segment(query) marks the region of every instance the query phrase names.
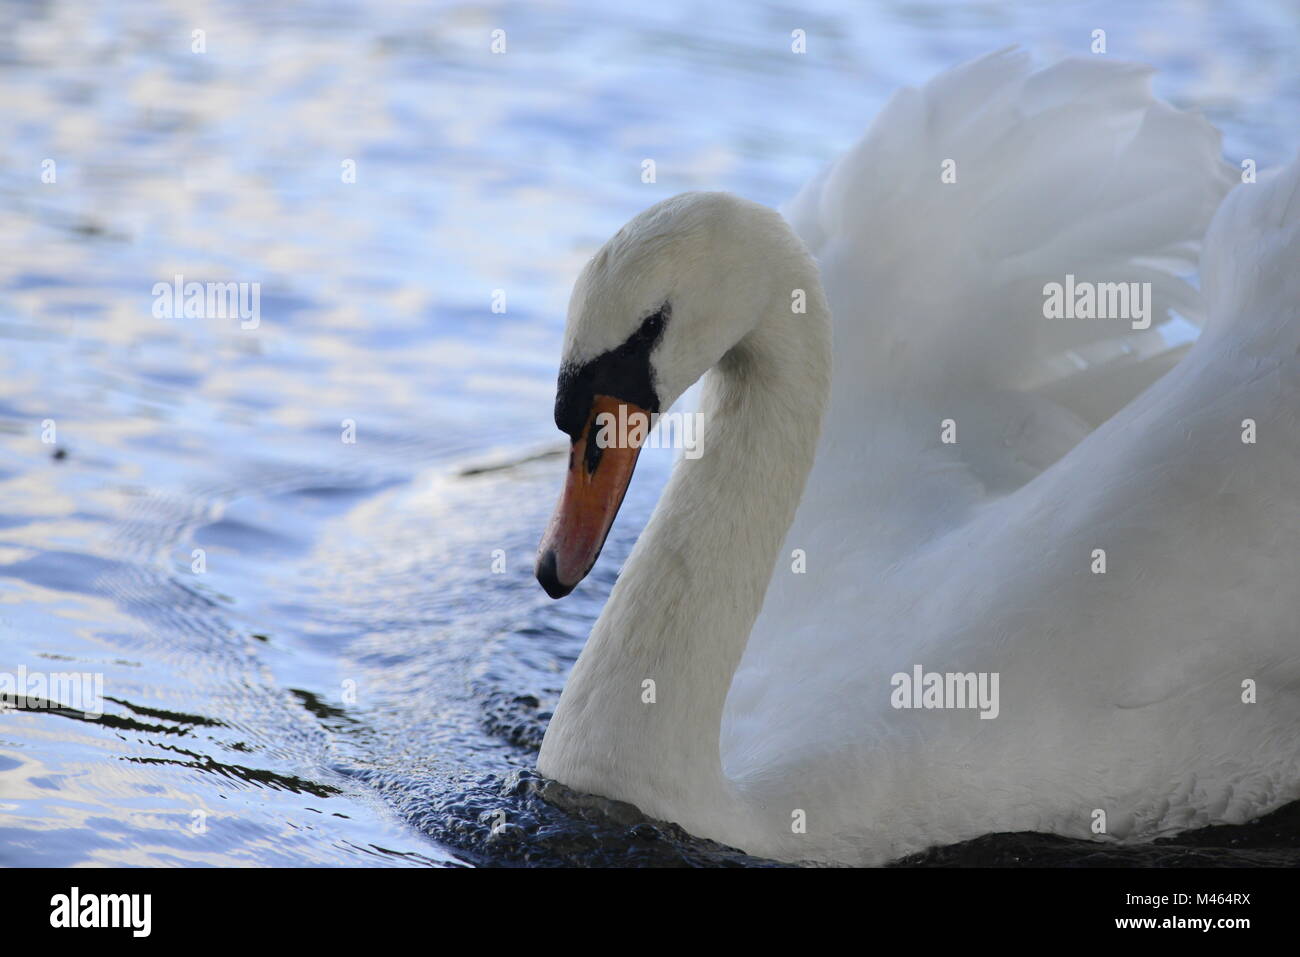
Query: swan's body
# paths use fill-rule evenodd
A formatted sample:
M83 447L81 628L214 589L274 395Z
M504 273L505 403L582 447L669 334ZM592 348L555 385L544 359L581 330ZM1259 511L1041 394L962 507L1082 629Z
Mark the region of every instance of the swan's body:
M571 786L627 801L693 832L776 859L867 863L997 830L1041 830L1087 838L1103 813L1110 840L1215 822L1240 822L1300 796L1300 603L1295 584L1300 505L1300 164L1230 195L1207 236L1201 269L1208 314L1204 333L1184 356L1125 322L1043 319L1043 283L1076 278L1152 281L1156 304L1198 317L1196 294L1178 280L1230 181L1209 124L1151 99L1140 68L1078 60L1030 76L1018 56L989 56L896 97L862 143L797 198L786 213L821 272L775 213L719 193L680 196L639 216L592 261L573 295L565 363L599 395L614 382L601 364L663 302L668 326L645 340L655 399L665 408L705 371L703 457L681 461L575 666L542 747L539 770ZM924 671L998 674L998 711L896 709L894 674ZM1092 356L1073 376L1060 373L1061 355ZM573 578L563 555L541 577ZM957 183L940 182L941 163L954 158ZM1256 421L1256 443L1242 443L1243 419ZM793 289L805 290L806 312L791 311ZM956 444L942 443L943 420L952 420Z

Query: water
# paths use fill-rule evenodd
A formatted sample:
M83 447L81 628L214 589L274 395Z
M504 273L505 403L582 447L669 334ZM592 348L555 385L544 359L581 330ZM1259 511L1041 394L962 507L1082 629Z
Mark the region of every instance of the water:
M445 865L507 863L759 864L608 803L565 793L530 771L550 707L667 473L669 452L648 452L598 569L574 598L552 604L532 581L530 560L563 468L549 411L568 287L585 257L632 213L681 189L721 187L776 205L854 138L894 88L991 49L1021 41L1044 59L1086 50L1092 29L1106 28L1110 52L1159 64L1158 91L1180 105L1199 104L1224 131L1228 158L1280 163L1297 149L1299 16L1293 3L1024 4L889 3L863 6L666 2L633 11L602 3L397 5L376 1L309 4L0 2L0 672L87 672L103 675L104 716L33 706L0 714L0 865ZM155 317L153 286L184 279L260 283L261 322ZM1177 850L1106 851L1169 863L1194 852L1224 864L1288 853L1298 829L1282 817L1252 832L1186 838ZM926 862L1091 858L1097 847L997 837ZM792 29L808 31L808 56L788 52ZM506 55L488 52L496 28L506 30ZM656 161L657 182L640 181L645 158Z

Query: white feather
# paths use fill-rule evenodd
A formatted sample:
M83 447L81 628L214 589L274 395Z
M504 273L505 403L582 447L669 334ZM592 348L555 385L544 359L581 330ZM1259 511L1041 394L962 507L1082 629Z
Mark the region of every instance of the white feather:
M1300 610L1293 557L1300 530L1300 160L1276 177L1236 187L1210 228L1202 269L1209 307L1206 331L1190 350L1164 348L1159 331L1043 318L1043 282L1064 278L1151 281L1158 307L1200 319L1198 294L1181 279L1230 180L1212 126L1152 98L1146 68L1105 60L1069 61L1033 74L1021 55L999 52L894 96L863 141L798 195L785 214L820 261L821 275L776 218L718 194L695 194L648 213L653 242L634 221L582 279L570 318L569 355L594 354L620 341L655 297L672 294L676 313L653 362L671 401L706 369L704 456L680 462L568 682L538 760L543 773L754 853L789 860L867 863L993 831L1033 829L1089 838L1100 808L1110 839L1142 839L1181 827L1246 820L1300 796ZM926 671L998 673L1000 715L985 721L973 710L900 710L891 706L891 677L920 663ZM791 288L809 291L808 313L791 313ZM940 442L942 420L955 421L957 444ZM1258 442L1242 443L1243 419L1255 419ZM940 181L945 159L955 160L956 184ZM1091 571L1096 548L1107 552L1106 574ZM807 573L790 570L793 550L806 553ZM1243 703L1243 682L1257 686L1258 703ZM656 703L643 702L644 680L655 681ZM638 264L627 276L610 259Z

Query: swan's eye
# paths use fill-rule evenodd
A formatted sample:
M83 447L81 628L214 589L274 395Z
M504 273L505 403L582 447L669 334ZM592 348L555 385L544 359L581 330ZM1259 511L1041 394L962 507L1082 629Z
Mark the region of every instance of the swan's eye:
M567 364L560 369L554 418L557 426L576 440L584 428L595 396L602 395L624 400L650 412L659 412L659 400L654 386L650 355L661 336L671 315L671 305L667 302L643 320L637 330L619 346L598 356L579 366Z
M671 306L669 302L665 302L658 310L650 315L644 320L639 328L628 341L630 343L634 341L647 341L652 344L657 340L663 329L671 312Z

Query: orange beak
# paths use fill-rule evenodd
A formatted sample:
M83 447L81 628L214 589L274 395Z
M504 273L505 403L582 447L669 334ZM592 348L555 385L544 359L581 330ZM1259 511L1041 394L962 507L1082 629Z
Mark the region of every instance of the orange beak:
M557 599L568 595L588 573L599 555L625 494L635 468L645 430L629 429L629 436L623 436L618 429L601 428L611 420L597 418L604 414L612 415L614 424L635 422L638 415L649 421L649 413L634 404L603 395L596 395L582 434L572 445L566 482L562 495L539 547L535 576L550 597Z

